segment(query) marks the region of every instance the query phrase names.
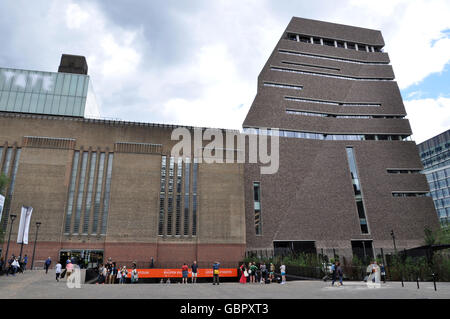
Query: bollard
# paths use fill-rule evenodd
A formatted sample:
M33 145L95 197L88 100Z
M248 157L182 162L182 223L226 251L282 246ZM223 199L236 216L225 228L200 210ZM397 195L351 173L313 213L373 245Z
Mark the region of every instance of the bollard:
M433 278L434 290L437 291L436 282L435 278L435 274L433 272L432 276Z
M421 288L419 286L419 277L417 277L417 289Z

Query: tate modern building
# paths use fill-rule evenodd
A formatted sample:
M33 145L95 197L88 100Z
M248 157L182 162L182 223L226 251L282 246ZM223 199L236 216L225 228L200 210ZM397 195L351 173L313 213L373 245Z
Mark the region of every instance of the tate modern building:
M235 159L243 155L244 161L208 161L197 156L209 146L208 140L199 145L194 142L196 132L202 136L209 128L181 126L184 131L192 133L192 154L183 158L174 156L172 150L178 142L171 138L176 125L95 119L84 115L89 100L90 80L85 57L63 54L58 72L47 72L0 68L0 169L9 179L1 223L5 239L9 234L12 214L20 215L21 206L32 206L33 212L29 232L30 244L23 248L25 254L31 255L36 231L35 222L41 222L35 260L59 260L71 255L86 263L100 262L110 257L117 262L148 262L152 257L158 267L175 267L196 259L201 267L218 260L232 268L248 254L268 256L289 252L319 253L330 256L377 255L382 248L385 253L394 251L391 232L395 233L397 249L407 249L423 245L424 227L437 228L439 224L426 178L420 172L423 168L399 90L380 31L293 17L255 81L257 93L240 131L216 129L224 135L223 152ZM276 172L264 175L262 163L247 161L251 157L249 143L256 136L277 141L278 162ZM8 254L19 254L20 246L16 242L19 222L12 223L11 241ZM243 147L227 145L225 135L245 138ZM7 243L4 239L2 253L4 257ZM217 157L218 148L209 154Z

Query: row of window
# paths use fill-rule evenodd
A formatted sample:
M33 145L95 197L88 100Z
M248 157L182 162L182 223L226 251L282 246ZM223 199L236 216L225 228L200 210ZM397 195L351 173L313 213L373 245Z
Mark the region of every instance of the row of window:
M333 78L349 80L360 81L391 81L394 79L382 78L359 77L351 76L341 75L322 73L310 71L305 71L296 69L292 69L279 67L275 67L271 66L269 70L276 71L292 73L310 75L321 77Z
M429 173L426 173L426 177L428 182L433 182L450 177L450 167L443 169Z
M340 71L340 69L338 68L325 66L317 65L302 63L287 61L281 61L282 64L293 65L297 66L301 66L313 68L328 70L336 71Z
M9 178L10 182L9 186L6 191L6 199L5 206L3 209L2 217L0 217L0 223L3 219L1 226L4 232L7 226L9 215L10 209L10 205L14 192L15 183L21 152L20 148L9 147L5 146L5 147L0 146L0 172L4 174Z
M280 88L292 89L297 90L301 90L304 88L301 86L293 85L289 84L285 84L269 82L264 82L264 86Z
M393 192L392 195L394 197L426 197L431 195L427 192Z
M306 35L291 33L287 33L286 38L289 40L306 43L316 44L334 47L367 52L382 52L381 47L377 46L372 46L364 44L344 41L326 38L317 37Z
M430 190L432 191L445 188L450 188L450 178L446 178L446 179L439 180L437 181L429 182Z
M161 163L160 192L159 196L160 200L159 205L158 235L163 236L180 236L182 232L184 236L197 236L197 185L198 163L197 158L192 165L189 158L185 159L183 171L183 162L181 158L178 159L175 168L175 158L170 156L168 168L167 165L167 156L162 156ZM175 232L173 232L173 217L174 207L175 205ZM190 215L190 201L192 197L192 219ZM176 171L176 188L174 192L174 176ZM190 184L191 174L191 165L192 167L192 188ZM180 227L183 220L183 229ZM176 199L174 206L174 194ZM165 204L167 199L167 205Z
M450 156L445 156L446 159L443 161L437 161L439 160L433 161L423 161L424 168L428 170L439 169L437 168L445 167L450 165Z
M425 168L428 169L440 167L444 166L446 165L441 165L439 164L446 163L447 163L450 158L450 149L448 149L435 155L433 155L427 158L422 157L422 161Z
M336 57L324 56L316 54L295 51L283 49L279 49L279 53L290 55L306 57L311 58L326 60L333 61L350 63L354 64L369 65L386 65L389 63L385 62L381 62L367 61L350 59L346 58Z
M266 134L270 136L274 136L276 135L281 137L296 138L306 139L327 140L331 140L335 141L342 140L355 141L360 140L393 141L403 140L409 137L405 135L396 135L374 134L330 134L320 133L304 132L285 130L280 130L276 131L268 129L266 131L255 128L243 128L243 132L246 134Z
M421 158L423 158L431 156L435 154L442 153L440 152L447 150L445 149L450 149L450 143L444 143L446 144L442 144L431 150L425 151L420 154Z
M389 169L386 171L390 174L409 174L420 173L421 170L402 169L401 169Z
M85 235L89 234L93 235L100 234L105 235L107 228L107 222L109 207L113 159L114 153L79 151L75 151L73 161L68 196L64 233L76 235L81 233Z
M450 207L446 207L448 208L442 208L438 210L438 214L440 218L445 217L446 217L450 218Z
M382 105L379 103L374 103L352 102L342 102L334 101L320 100L304 98L297 97L285 96L284 99L290 101L309 103L323 104L326 105L333 105L337 106L354 107L352 106L359 107L361 106L366 107L379 107Z
M446 197L446 198L439 199L435 199L434 202L436 209L446 208L449 207L450 209L450 197Z
M342 119L346 118L348 119L352 118L363 119L403 119L404 117L405 116L383 115L348 115L340 114L322 113L318 112L302 111L287 109L285 113L289 114L318 117L326 117Z
M449 188L445 188L443 189L435 190L430 192L433 199L441 199L446 197L450 197L450 190Z

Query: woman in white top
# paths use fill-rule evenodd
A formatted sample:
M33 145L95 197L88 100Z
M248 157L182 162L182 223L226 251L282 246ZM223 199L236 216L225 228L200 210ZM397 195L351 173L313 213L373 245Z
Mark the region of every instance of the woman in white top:
M62 265L58 262L56 266L55 265L56 281L60 282L59 281L59 278L62 271Z
M281 284L285 284L286 282L286 267L284 264L280 266L280 270L282 278L282 280Z

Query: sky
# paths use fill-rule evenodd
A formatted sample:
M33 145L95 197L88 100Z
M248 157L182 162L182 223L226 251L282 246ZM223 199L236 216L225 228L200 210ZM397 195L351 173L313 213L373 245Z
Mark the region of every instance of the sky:
M56 72L62 53L86 56L93 92L97 103L87 105L86 116L133 121L219 128L240 129L256 93L258 75L293 16L380 30L386 43L384 50L389 54L413 132L413 138L417 144L450 128L450 0L317 0L313 1L293 0L112 0L71 0L0 0L0 28L2 32L2 45L0 51L0 67L48 71Z

